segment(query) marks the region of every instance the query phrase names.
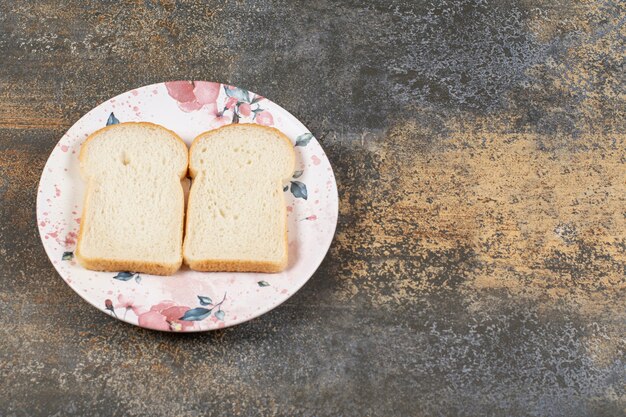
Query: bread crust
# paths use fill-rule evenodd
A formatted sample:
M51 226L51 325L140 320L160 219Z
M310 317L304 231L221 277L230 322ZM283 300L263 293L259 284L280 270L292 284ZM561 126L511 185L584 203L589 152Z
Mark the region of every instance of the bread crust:
M85 218L84 214L86 207L87 197L90 192L90 186L91 179L87 178L87 188L83 200L83 212L80 223L75 254L76 258L81 265L87 269L101 271L117 272L118 271L130 271L158 275L172 275L181 267L183 259L182 254L179 260L175 263L139 261L130 259L116 259L90 258L82 256L80 249L85 227ZM150 127L154 127L165 130L169 133L184 146L187 152L187 146L180 136L171 130L157 124L149 122L125 122L104 127L90 134L82 144L79 154L79 160L82 166L84 162L85 154L88 143L103 131L130 124ZM187 167L180 176L181 180L186 176L189 164L189 155L187 154ZM181 230L184 239L184 232L185 218L181 224ZM185 203L183 200L183 216L186 216L185 207Z
M173 131L162 126L158 124L150 122L124 122L106 126L97 130L89 135L81 145L79 153L79 162L81 163L81 167L84 162L85 154L88 143L101 133L107 130L111 130L120 126L135 125L143 126L148 127L155 127L164 130L173 135L176 140L179 141L182 146L184 146L185 150L188 154L187 163L187 169L180 175L180 179L184 178L188 172L190 156L189 150L186 144L182 138L177 134Z
M231 124L222 126L218 128L203 132L196 136L193 141L189 149L189 156L188 161L192 160L193 151L198 142L203 136L214 133L220 130L224 130L231 129L235 128L239 126L252 126L256 128L263 129L270 131L276 134L284 140L289 146L292 150L291 154L292 158L292 165L295 166L295 152L293 149L293 145L288 137L282 132L278 129L273 127L265 126L252 123L241 123L239 124ZM194 170L189 161L189 174L192 179L197 175L197 172L192 171Z
M85 258L81 256L78 249L75 254L81 265L87 269L99 271L117 272L122 271L131 271L163 276L172 275L181 267L182 261L172 264L139 261L133 260L117 260L98 258Z
M287 222L287 217L285 214L284 254L280 262L259 261L212 259L198 259L200 260L189 259L185 254L183 242L183 262L193 270L205 272L250 272L275 273L283 271L288 265L288 245ZM291 166L295 168L295 152L290 139L278 129L271 127L248 123L243 124L232 124L223 126L219 128L203 132L196 136L192 142L189 152L189 174L192 179L192 185L188 196L187 209L192 205L190 203L194 193L193 180L196 176L197 172L191 164L193 152L194 148L204 136L211 134L223 129L231 129L238 126L253 126L256 128L268 130L276 134L286 142L291 150ZM185 232L188 233L187 215L185 218Z
M286 268L288 260L287 256L285 256L283 262L279 263L260 261L234 260L197 260L197 261L185 259L185 263L193 270L205 272L250 272L271 273L275 273L283 271Z

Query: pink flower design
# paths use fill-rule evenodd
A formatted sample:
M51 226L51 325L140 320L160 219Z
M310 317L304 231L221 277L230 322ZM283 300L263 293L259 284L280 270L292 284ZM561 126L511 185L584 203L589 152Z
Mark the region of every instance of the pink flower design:
M194 88L194 84L189 81L175 81L173 82L166 82L165 84L169 95L177 101L181 103L189 102L195 100Z
M217 103L213 102L215 103L209 103L209 104L205 106L209 114L210 115L216 117L220 115L217 108Z
M239 112L242 116L247 117L249 117L251 114L251 107L249 103L241 103L239 106Z
M224 115L219 115L221 116L217 116L212 122L212 126L215 128L223 126L230 123L231 120L232 119Z
M175 331L191 329L195 328L195 322L179 320L190 308L186 306L178 306L172 301L164 301L151 307L150 311L145 312L139 315L138 319L138 323L140 326L160 330L173 330Z
M217 128L229 123L230 118L225 116L223 111L221 112L218 110L217 103L211 103L206 106L206 110L207 110L212 119L210 122L212 128Z
M176 100L180 109L186 112L189 112L197 110L208 104L215 104L219 95L220 89L220 84L216 83L201 81L174 81L165 83L169 95Z
M225 108L232 110L234 108L238 101L236 97L229 97L225 104Z
M256 120L258 124L266 126L272 126L274 122L272 114L267 110L263 110L256 115Z
M142 306L136 305L133 299L122 294L118 295L118 304L115 305L116 308L123 308L127 310L125 311L131 310L138 316L147 310Z
M170 331L170 326L165 317L158 312L154 311L149 311L144 313L139 316L138 321L139 326L152 329L159 330Z
M105 302L105 306L106 310L110 311L111 313L114 317L118 318L118 317L113 306L113 304L111 300L110 299L106 299Z
M179 102L178 104L179 108L185 112L190 112L201 109L202 108L202 104L201 104L196 101L191 101L189 102Z
M220 84L211 82L199 81L195 81L195 87L193 91L197 102L203 105L212 103L216 102L219 95L220 89Z

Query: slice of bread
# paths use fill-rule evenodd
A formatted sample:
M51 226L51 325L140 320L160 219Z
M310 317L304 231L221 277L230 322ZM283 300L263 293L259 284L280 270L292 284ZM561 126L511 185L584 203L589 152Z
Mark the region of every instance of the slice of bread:
M233 124L200 134L193 142L190 151L190 174L193 178L188 203L185 240L183 250L185 262L194 270L205 271L274 272L282 271L287 265L288 251L287 239L286 206L282 189L283 182L293 174L295 163L295 152L289 139L277 129L251 124Z
M181 138L173 132L159 125L141 122L110 125L91 134L81 147L80 158L81 172L87 183L76 253L77 260L87 269L108 271L129 271L163 275L169 275L178 270L182 262L182 245L185 203L181 179L186 175L188 163L188 150Z

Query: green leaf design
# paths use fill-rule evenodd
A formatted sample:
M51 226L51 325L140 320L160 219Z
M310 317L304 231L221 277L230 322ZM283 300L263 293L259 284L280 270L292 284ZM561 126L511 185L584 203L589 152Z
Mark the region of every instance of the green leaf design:
M262 280L257 283L259 286L260 287L266 287L271 285L267 282Z
M191 309L185 312L183 316L178 320L191 321L199 321L204 319L210 316L212 309L208 309L201 307L196 307L198 308Z
M67 251L63 253L62 258L63 261L68 261L73 259L74 255L75 254L71 251Z
M293 173L293 178L298 178L303 175L303 170L298 170Z
M140 282L141 284L142 278L138 273L135 277L135 282L139 284Z
M283 191L286 192L289 188L288 184L287 186L286 184L283 188Z
M302 198L306 200L307 200L308 196L307 188L305 184L301 182L297 181L291 181L291 185L290 189L293 195L297 198Z
M107 126L120 123L119 121L115 116L113 112L111 112L107 120L106 125Z
M212 304L212 300L210 297L206 296L201 296L199 295L197 296L201 305L204 306L211 304Z
M307 145L313 137L313 135L309 132L307 132L297 137L296 140L295 146L301 146L303 147Z
M225 314L225 312L221 310L220 310L216 312L215 311L214 316L219 320L224 320Z
M241 88L237 88L231 89L226 86L224 86L227 97L235 97L239 101L250 103L250 101L249 92L246 90Z
M236 111L234 113L233 111L233 115L232 122L234 124L239 123L239 117Z
M123 271L121 272L120 272L112 278L122 281L129 281L135 274L131 272L127 271Z

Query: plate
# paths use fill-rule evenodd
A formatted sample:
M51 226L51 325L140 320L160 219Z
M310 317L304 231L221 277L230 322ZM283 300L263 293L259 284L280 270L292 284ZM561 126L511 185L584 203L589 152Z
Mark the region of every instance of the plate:
M37 196L37 220L41 238L48 257L64 281L85 300L108 315L128 323L155 330L187 332L206 331L235 325L247 321L271 310L289 298L306 283L318 267L329 249L335 231L338 214L338 195L332 168L321 146L305 126L287 111L269 100L245 89L212 82L196 81L175 81L141 87L119 95L99 105L85 115L66 132L52 152L42 173ZM84 269L73 259L82 208L84 186L79 170L78 156L81 144L89 134L107 125L129 121L147 121L160 124L180 135L188 145L199 133L233 123L255 123L278 128L292 140L296 154L296 171L284 187L288 216L289 263L285 271L275 274L247 273L206 273L189 270L185 265L173 276L155 276L132 271L100 272Z

